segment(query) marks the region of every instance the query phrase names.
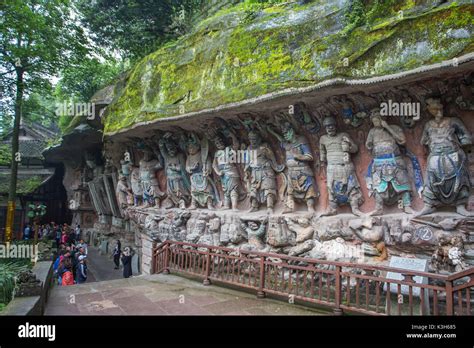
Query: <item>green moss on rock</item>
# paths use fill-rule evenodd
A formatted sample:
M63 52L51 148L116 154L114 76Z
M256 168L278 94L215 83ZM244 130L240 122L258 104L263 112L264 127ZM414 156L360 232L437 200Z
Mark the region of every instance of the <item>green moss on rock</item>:
M305 87L334 77L363 78L384 75L450 59L473 50L472 19L474 5L465 0L437 7L432 0L374 1L364 2L366 16L354 26L347 16L350 2L346 0L332 1L317 0L305 5L299 5L293 2L276 4L247 2L220 11L212 17L200 22L192 33L162 48L146 57L134 67L129 76L125 87L109 106L104 123L106 133L112 133L137 123L198 111L244 100L291 87ZM346 57L350 65L343 64Z

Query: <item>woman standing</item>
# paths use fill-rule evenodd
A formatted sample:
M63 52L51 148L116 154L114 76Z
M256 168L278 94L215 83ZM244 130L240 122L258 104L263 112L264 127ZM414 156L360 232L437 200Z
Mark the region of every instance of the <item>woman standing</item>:
M120 240L117 240L116 243L113 253L113 259L115 264L115 268L113 269L119 269L120 263L121 248L121 244Z
M132 258L130 249L131 248L127 247L124 250L123 254L122 252L122 263L124 268L123 270L123 274L124 278L128 278L132 276L132 272L131 261Z

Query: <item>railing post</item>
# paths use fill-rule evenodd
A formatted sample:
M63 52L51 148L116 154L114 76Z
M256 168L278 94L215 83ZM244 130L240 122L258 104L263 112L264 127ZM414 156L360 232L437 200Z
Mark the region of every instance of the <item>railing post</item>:
M341 299L341 295L342 291L341 286L341 266L336 265L335 278L335 307L333 310L334 315L339 316L343 314L343 312L341 308L340 309Z
M156 247L152 247L152 255L151 274L155 274L157 270L156 263L157 263L157 259L156 252L157 252Z
M453 298L453 292L452 281L448 280L446 280L446 315L450 315L450 316L454 315Z
M169 245L168 243L163 247L165 248L164 255L164 266L163 273L166 274L170 274L169 265L169 255L170 257L169 250Z
M260 259L260 280L259 289L257 292L257 298L265 298L266 295L264 290L265 288L265 256L261 256Z
M210 272L211 253L211 252L209 248L207 248L206 261L205 278L203 281L203 285L210 285L211 283L210 278L209 280Z

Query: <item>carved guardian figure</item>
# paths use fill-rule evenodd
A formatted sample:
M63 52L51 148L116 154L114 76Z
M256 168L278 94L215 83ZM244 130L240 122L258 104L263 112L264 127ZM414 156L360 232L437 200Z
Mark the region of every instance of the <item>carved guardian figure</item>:
M465 207L470 194L471 189L467 156L462 148L472 144L471 134L460 119L455 117L444 117L443 106L439 99L429 98L426 102L428 111L434 118L426 123L422 134L421 144L427 146L429 150L423 195L425 206L420 215L429 214L435 211L435 208L442 205L456 206L456 212L461 215L473 217L474 213L468 211Z
M329 209L322 215L333 215L337 213L337 207L344 204L350 204L353 214L360 216L364 214L358 209L363 200L359 183L356 175L354 166L349 155L358 151L358 147L346 132L338 133L337 129L335 117L326 117L323 122L327 134L320 137L320 161L327 164L327 185L329 197Z
M386 121L382 120L379 109L373 109L370 117L374 127L369 131L366 142L367 149L371 152L373 159L368 168L367 181L367 186L371 194L375 196L376 206L371 215L379 215L383 213L383 204L392 205L398 202L400 207L408 214L414 213L411 207L411 186L408 177L408 173L406 164L401 152L400 145L405 145L406 139L402 129L396 125L389 125Z

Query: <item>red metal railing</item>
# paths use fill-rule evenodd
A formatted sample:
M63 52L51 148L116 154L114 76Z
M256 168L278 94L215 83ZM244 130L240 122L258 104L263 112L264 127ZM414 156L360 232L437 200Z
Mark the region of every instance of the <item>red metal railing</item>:
M332 308L335 314L350 312L374 315L474 315L471 304L471 292L474 292L474 268L453 274L449 276L382 266L301 258L277 254L238 250L229 248L172 241L166 241L153 249L153 273L168 273L172 271L201 277L206 285L216 281L256 290L258 298L270 294L287 297L288 299L314 303ZM402 280L387 278L387 271L402 274ZM428 283L416 283L414 278L418 276L427 278Z

